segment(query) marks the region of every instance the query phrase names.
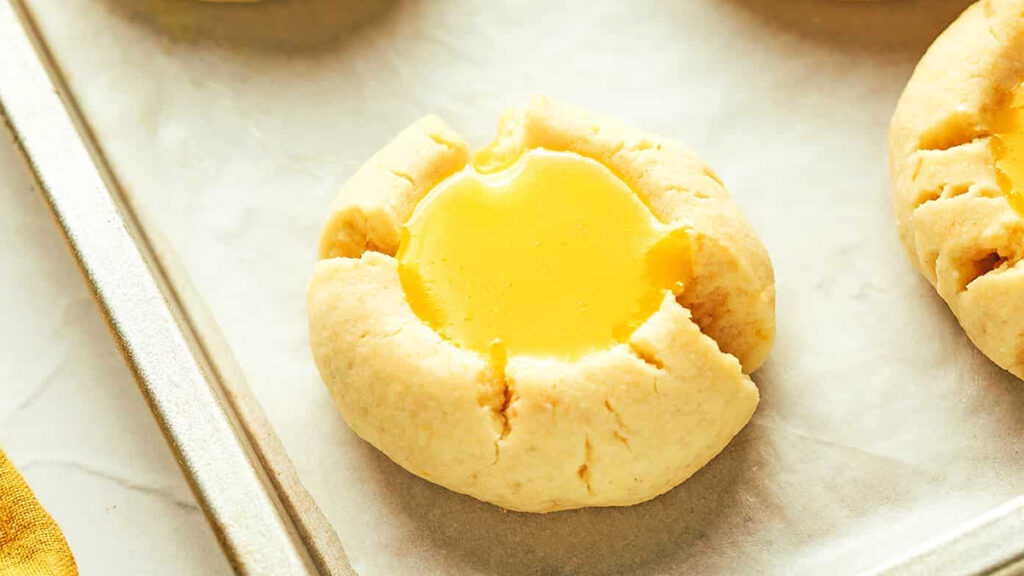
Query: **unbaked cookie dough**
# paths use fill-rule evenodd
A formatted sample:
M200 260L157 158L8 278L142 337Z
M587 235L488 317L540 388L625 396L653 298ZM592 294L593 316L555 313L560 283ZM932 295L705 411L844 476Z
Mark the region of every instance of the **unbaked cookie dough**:
M361 167L336 197L321 236L320 255L308 292L310 340L316 363L338 409L355 432L410 472L443 486L511 510L543 512L591 506L632 505L676 487L717 455L750 419L758 402L758 391L747 375L763 364L774 338L774 279L766 251L713 172L688 148L541 96L503 114L495 141L474 156L463 139L432 116L411 125Z
M891 172L899 234L914 264L947 303L974 344L1001 367L1024 379L1024 216L1024 109L1024 91L1020 88L1024 75L1024 8L1019 0L984 0L971 6L938 38L920 62L904 92L893 119L890 134Z

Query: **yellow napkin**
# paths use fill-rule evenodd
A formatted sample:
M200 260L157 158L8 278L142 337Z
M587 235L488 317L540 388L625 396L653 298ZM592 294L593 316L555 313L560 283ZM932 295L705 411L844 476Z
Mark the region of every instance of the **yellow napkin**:
M25 482L4 453L0 450L0 576L77 576L78 572L73 556L62 533L48 513L43 509Z

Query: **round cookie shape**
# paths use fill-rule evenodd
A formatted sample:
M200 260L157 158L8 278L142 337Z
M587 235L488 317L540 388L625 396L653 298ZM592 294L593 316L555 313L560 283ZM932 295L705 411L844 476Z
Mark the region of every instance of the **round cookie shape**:
M747 375L763 363L774 337L774 279L767 253L716 177L697 156L681 145L543 97L503 114L496 140L473 158L465 141L433 116L414 123L360 168L335 199L321 237L320 256L308 292L310 339L315 361L338 409L355 432L411 472L440 485L511 510L543 512L591 506L628 505L648 500L677 486L718 454L749 420L759 400L756 388ZM414 313L401 281L397 256L404 228L420 202L440 184L470 165L500 168L535 150L573 153L601 164L624 181L663 226L688 229L692 242L692 270L679 295L668 292L651 316L620 342L573 359L510 354L499 363L475 350L462 348L443 337Z
M1024 379L1024 216L1010 204L1022 182L1011 183L999 166L1005 115L1024 76L1024 18L1019 0L984 0L971 6L937 39L919 63L900 100L890 127L890 164L894 193L894 205L900 238L913 263L947 303L974 344L994 362L1019 377Z

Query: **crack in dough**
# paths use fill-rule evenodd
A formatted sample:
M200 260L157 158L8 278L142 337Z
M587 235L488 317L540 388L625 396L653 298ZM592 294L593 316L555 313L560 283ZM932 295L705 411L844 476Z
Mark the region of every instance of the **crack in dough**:
M593 495L592 479L593 471L591 466L592 454L592 447L589 436L586 436L584 443L584 453L583 462L577 470L577 475L584 486L588 495Z

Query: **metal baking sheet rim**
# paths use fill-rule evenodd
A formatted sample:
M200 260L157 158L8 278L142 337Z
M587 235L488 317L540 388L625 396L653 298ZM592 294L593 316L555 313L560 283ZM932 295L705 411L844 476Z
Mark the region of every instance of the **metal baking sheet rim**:
M354 574L335 532L301 484L290 461L217 330L170 254L140 219L108 163L24 1L0 0L0 116L36 185L49 207L153 414L232 568L239 574Z
M165 293L180 310L183 329L194 336L198 354L209 364L222 394L226 396L225 411L256 451L257 464L271 480L268 489L293 512L302 516L298 535L322 572L341 575L355 574L335 533L301 483L279 440L264 416L258 402L246 385L230 349L173 255L159 240L159 236L133 209L122 191L113 189L116 178L106 178L108 192L119 204L118 225L138 232L135 242L156 268L153 275L166 282ZM892 576L938 574L985 574L997 576L1024 575L1024 495L873 568L862 572L860 576ZM67 90L62 71L51 62L47 62L53 91L63 94L67 112L80 123L77 136L89 151L98 172L113 175L97 143L88 133L88 122ZM49 49L22 0L0 0L9 4L20 17L27 33L38 46L37 55L44 62ZM27 167L40 180L45 181L46 164L30 162ZM182 471L194 486L200 481L194 468L183 465ZM118 344L127 349L136 349L135 343L124 341L125 333L114 331ZM0 111L9 124L13 124L10 111L0 103ZM210 522L220 541L224 537L217 522ZM156 419L162 418L150 403ZM201 499L200 504L206 509L207 502ZM215 513L205 509L209 518ZM6 40L0 39L0 50ZM150 384L139 382L144 388Z

